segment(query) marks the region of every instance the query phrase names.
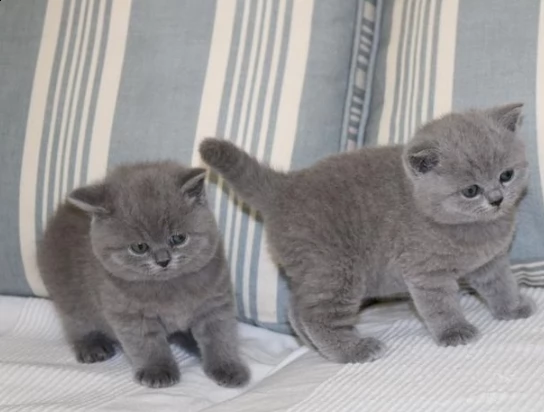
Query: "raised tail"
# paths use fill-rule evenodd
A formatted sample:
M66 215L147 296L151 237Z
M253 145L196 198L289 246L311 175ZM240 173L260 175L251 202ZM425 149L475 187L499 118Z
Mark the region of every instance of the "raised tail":
M206 138L200 145L199 149L202 159L215 171L223 177L240 197L251 206L263 212L278 193L285 178L285 174L274 170L267 166L260 163L254 158L227 140L212 138Z

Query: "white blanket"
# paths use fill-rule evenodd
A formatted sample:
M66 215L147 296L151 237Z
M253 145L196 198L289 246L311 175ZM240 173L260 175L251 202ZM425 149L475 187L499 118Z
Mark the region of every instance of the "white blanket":
M436 346L407 303L378 306L364 311L361 319L360 332L382 338L390 348L384 359L365 365L338 365L327 362L314 353L298 346L294 339L245 325L240 326L244 356L252 368L253 378L251 385L242 391L220 388L204 376L196 360L176 351L182 369L182 382L172 388L157 390L146 389L134 383L125 356L118 355L110 361L95 365L78 365L63 340L58 320L49 302L35 299L0 298L0 411L65 411L84 410L107 411L190 411L239 412L288 411L292 412L337 411L431 411L435 412L464 411L544 411L544 311L540 310L529 320L504 322L495 321L476 298L466 296L461 300L467 316L482 332L482 338L470 346L454 348L441 348ZM544 289L524 289L540 306L544 308Z

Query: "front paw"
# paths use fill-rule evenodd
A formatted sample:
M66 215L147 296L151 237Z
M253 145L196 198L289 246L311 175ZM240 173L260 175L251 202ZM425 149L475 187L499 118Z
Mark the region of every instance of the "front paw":
M166 365L149 365L137 371L135 375L136 381L142 385L152 388L162 388L171 386L179 382L180 378L180 371L176 364L168 364Z
M499 320L509 320L524 319L529 317L535 312L536 306L534 302L527 296L521 295L520 303L513 309L506 309L496 310L494 313L494 317Z
M218 385L231 388L244 386L250 381L250 373L248 368L240 362L230 361L230 362L214 364L208 366L205 371L208 376L215 381Z
M437 341L439 345L444 346L452 346L465 345L475 340L479 337L479 333L478 329L474 326L468 323L462 323L448 328L441 332L437 337Z
M115 355L115 342L103 334L98 332L94 332L87 335L80 340L74 343L74 349L77 361L81 363L93 363L106 361Z

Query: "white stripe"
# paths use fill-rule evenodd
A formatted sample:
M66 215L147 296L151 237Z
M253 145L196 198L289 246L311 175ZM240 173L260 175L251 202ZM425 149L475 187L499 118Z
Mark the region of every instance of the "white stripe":
M112 4L108 36L103 68L92 133L87 174L87 180L91 181L102 178L106 174L112 125L118 93L128 31L132 0L115 0Z
M539 22L538 43L537 56L537 68L536 91L536 129L538 157L538 161L541 187L544 187L544 3L540 3ZM544 196L544 191L541 192Z
M67 139L71 139L71 136L67 136L67 132L68 120L70 116L70 106L72 94L74 87L77 63L79 57L80 47L82 36L84 16L84 9L88 0L81 0L75 40L71 47L73 51L72 56L66 90L65 92L63 109L61 121L61 125L58 142L55 166L54 193L54 202L53 206L55 210L57 205L61 200L61 171L63 151ZM70 33L68 32L68 37L70 37Z
M81 85L83 70L86 65L87 51L92 17L94 2L94 0L89 0L87 7L85 23L85 30L81 48L82 50L81 60L77 72L73 98L71 104L71 113L68 127L67 136L68 139L64 156L64 162L62 176L62 185L60 197L64 198L68 189L68 177L71 160L71 151L72 143L77 137L73 135L74 133L75 121L77 113L78 103L80 99ZM81 10L84 10L85 1L83 1Z
M277 268L271 259L270 255L267 251L266 238L262 236L258 245L255 245L254 233L255 227L254 214L252 213L250 224L250 231L252 240L246 258L246 262L250 263L254 247L257 246L260 251L257 270L253 275L261 279L265 276L269 279L267 283L271 285L273 277L276 283L276 286L268 293L262 289L262 282L258 282L257 295L257 300L265 299L270 300L270 304L261 307L258 313L258 319L262 321L277 322L277 308L275 308L277 284ZM270 68L270 72L266 92L263 110L263 114L261 126L258 138L258 146L256 155L260 160L264 157L270 123L272 104L278 71L285 20L286 8L286 0L280 0L278 6L277 19ZM248 272L252 269L249 266ZM257 274L264 274L262 277Z
M198 150L198 147L203 138L216 135L217 127L228 62L233 30L236 6L236 1L221 1L216 3L216 8L213 29L204 85L202 94L199 114L194 142L194 147L192 161L192 165L201 165L202 163Z
M397 76L397 60L401 39L400 38L403 12L405 4L405 1L396 1L393 6L391 27L390 42L388 49L386 61L385 86L384 97L384 103L379 125L378 138L378 144L383 145L388 144L390 136L390 125L392 121L393 106L395 97L395 84Z
M411 37L408 35L408 31L412 31L413 34L412 25L413 21L409 19L411 12L415 6L414 4L414 0L412 0L406 14L406 19L404 23L405 29L403 41L400 72L399 75L399 84L398 93L395 97L395 101L397 105L397 109L394 122L395 124L395 130L393 138L393 142L397 143L401 142L404 136L400 129L400 121L404 114L403 112L405 108L403 104L405 84L407 80L409 68L408 53L408 45Z
M272 2L268 1L265 4L265 10L263 30L263 34L260 44L260 51L258 59L256 74L256 79L254 85L252 97L252 104L250 110L249 122L248 126L245 149L249 151L254 140L254 131L256 119L256 110L258 105L260 92L262 84L263 71L267 48L270 28L271 16L271 10ZM243 279L243 293L246 313L249 313L250 293L250 279L252 275L250 270L252 253L254 248L255 224L256 213L252 209L248 222L248 226L244 258ZM255 138L260 139L260 134Z
M40 148L42 137L47 100L51 75L58 38L63 6L63 0L48 0L41 41L34 78L27 121L22 162L19 194L19 233L20 247L26 278L34 294L41 296L46 296L47 292L38 271L36 260L36 240L35 236L36 226L35 215L37 182Z
M455 58L458 10L459 0L451 0L447 1L443 1L441 7L440 19L438 24L439 30L438 38L436 67L433 117L435 118L447 113L451 112L452 104Z
M227 109L226 124L225 126L224 137L228 139L232 139L231 135L233 119L233 113L236 107L236 101L238 88L238 84L240 80L242 62L245 50L245 44L249 13L250 6L249 1L244 1L244 6L242 18L242 23L237 52L235 68L233 76L233 81ZM221 202L223 193L222 189L224 182L222 178L219 178L217 182L215 205L214 211L216 216L220 216L221 210ZM228 196L229 203L233 201L233 195L230 190ZM225 246L227 256L231 246L227 243ZM227 237L230 233L226 228L225 234Z
M256 18L253 34L248 65L240 114L238 132L236 138L236 144L240 147L245 140L246 142L245 149L247 150L251 142L251 137L245 134L246 132L244 128L248 117L250 113L250 96L251 88L256 72L256 67L257 53L260 43L260 36L263 19L262 12L263 6L263 2L257 2ZM226 232L228 235L232 229L234 234L230 257L232 268L236 269L238 265L239 246L240 242L241 223L243 216L242 207L236 207L235 202L229 202L227 210L227 227L235 227ZM247 291L247 281L246 284L243 289Z
M257 48L257 42L262 18L261 14L262 6L262 2L258 2L256 13L257 20L253 26L254 30L251 44L249 60L242 99L240 111L240 115L238 119L238 132L236 136L232 136L235 140L237 146L240 146L243 140L244 126L247 115L249 94L254 73L255 60ZM229 187L228 191L229 201L227 205L225 232L226 236L230 238L231 233L234 234L233 241L227 243L226 247L229 260L232 268L236 271L237 263L237 255L239 239L239 225L241 205L240 200L236 197L233 190ZM231 129L234 116L235 101L233 106L228 108L232 115L226 119L229 123L226 130L229 130L226 136L231 137ZM240 41L245 45L247 40L246 35L240 37ZM238 59L237 65L243 61ZM251 2L246 1L246 6ZM243 55L239 58L243 59ZM240 78L241 81L241 74L239 74ZM233 225L235 226L234 232Z
M73 20L75 1L71 1L68 14L66 30L64 38L63 46L55 90L52 107L47 145L44 172L43 194L42 199L42 225L45 226L48 216L49 183L51 171L51 163L53 144L55 137L57 136L56 125L57 114L59 105L61 85L62 85L64 72L68 50L68 46Z
M429 0L430 4L429 17L429 23L426 35L427 41L424 74L423 95L421 104L422 118L422 122L428 121L428 108L430 99L430 95L429 91L431 78L431 67L433 51L433 46L434 40L433 36L434 32L435 20L434 16L435 14L436 0Z
M293 5L288 47L277 118L271 160L273 166L285 170L290 166L296 134L299 113L310 42L314 4L314 0L296 0ZM266 322L275 322L277 317L270 318L270 314L276 314L277 276L261 276L259 280L257 295L258 314L259 320Z
M92 55L90 65L82 112L79 135L77 143L76 155L74 169L74 186L76 187L82 184L81 176L82 168L83 152L89 116L91 99L97 71L98 59L102 37L106 4L106 0L99 0L99 6Z
M417 112L421 102L417 101L418 92L420 85L419 81L421 70L421 57L422 41L425 10L424 4L427 4L427 0L419 0L418 11L418 27L415 45L415 54L413 51L412 76L410 84L410 89L412 93L410 107L411 115L407 119L405 125L406 129L405 130L404 141L408 140L413 134L417 126L416 123Z
M544 266L544 261L538 261L540 262L535 262L519 264L511 265L512 269L527 268L537 267L540 266Z

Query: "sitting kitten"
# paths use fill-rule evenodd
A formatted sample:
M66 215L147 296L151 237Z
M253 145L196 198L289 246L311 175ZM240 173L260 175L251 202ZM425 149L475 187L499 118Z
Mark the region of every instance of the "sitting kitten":
M409 293L433 338L442 346L465 344L477 338L478 330L465 319L458 302L458 279L465 277L486 301L496 319L524 319L533 313L533 303L521 294L509 267L508 252L513 236L516 208L528 184L528 168L523 141L516 136L522 105L515 104L487 110L450 114L423 126L406 146L377 147L331 156L304 170L282 173L262 165L227 141L207 139L200 145L200 153L205 162L222 175L247 202L262 212L271 249L287 273L291 294L290 320L294 330L304 342L316 348L325 358L338 362L362 362L380 358L385 348L383 343L372 337L360 337L354 327L361 302L365 300Z
M74 349L78 362L89 363L103 361L113 356L118 343L131 360L137 382L150 387L167 387L179 381L180 373L168 343L186 343L196 349L191 333L196 340L206 374L220 385L233 387L248 383L249 373L238 354L237 332L231 283L216 223L206 201L204 183L206 170L185 168L173 162L126 164L114 170L102 182L74 190L50 220L38 251L38 262L47 289L61 315L67 336ZM189 335L180 332L190 331Z

